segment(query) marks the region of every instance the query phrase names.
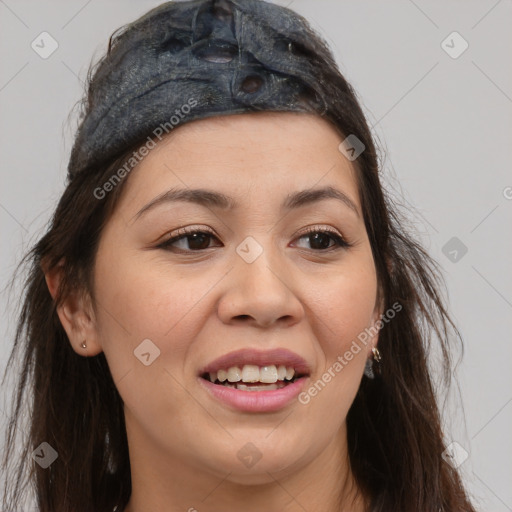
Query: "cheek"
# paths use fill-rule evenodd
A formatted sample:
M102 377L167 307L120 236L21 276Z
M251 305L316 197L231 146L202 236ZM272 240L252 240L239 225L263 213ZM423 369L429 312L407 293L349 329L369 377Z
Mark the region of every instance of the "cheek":
M218 277L191 273L179 273L167 265L154 261L146 255L136 256L118 250L115 254L99 253L95 276L95 287L98 306L98 324L101 343L114 378L121 376L132 368L138 371L144 368L146 375L153 366L179 367L206 318L205 312L201 308L201 299L207 290L214 285ZM137 351L142 342L148 339L156 346L144 342L149 346L150 361L155 353L155 364L148 367L141 364L137 357ZM108 263L113 261L115 265Z
M367 257L355 260L348 264L338 273L331 275L327 285L316 288L311 303L315 305L311 322L315 327L315 337L318 341L319 358L322 362L303 398L302 403L312 408L312 414L324 415L326 410L336 410L340 422L345 417L356 394L359 386L368 352L373 342L369 328L373 325L377 287L376 276L372 260Z
M377 283L373 260L365 258L344 267L337 273L330 275L327 286L316 289L316 295L312 298L315 305L313 313L317 318L316 324L322 331L323 335L318 335L317 339L324 344L323 348L327 359L331 360L344 353L358 337L362 333L372 325L376 305Z
M209 283L193 272L181 272L163 259L141 251L112 251L99 252L95 275L97 298L108 306L111 319L121 324L125 331L137 336L162 338L180 323L180 319L188 313L204 292ZM106 324L112 323L106 318Z
M118 251L115 259L99 258L96 270L96 287L99 310L98 320L100 339L114 382L123 400L126 411L140 418L154 417L156 411L163 417L172 416L183 417L190 408L190 396L183 391L183 384L186 380L185 362L207 317L201 298L218 280L218 276L179 273L166 265L146 257L120 256ZM116 261L116 265L104 265L104 261Z

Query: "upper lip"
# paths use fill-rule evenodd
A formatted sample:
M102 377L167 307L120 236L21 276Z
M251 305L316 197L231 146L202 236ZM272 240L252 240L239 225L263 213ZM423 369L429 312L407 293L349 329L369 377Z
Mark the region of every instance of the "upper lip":
M228 353L214 360L201 369L200 375L237 366L241 368L245 365L269 366L270 365L282 365L294 368L296 373L300 375L305 374L310 374L310 367L305 359L292 351L282 348L272 350L262 351L251 349L242 349Z

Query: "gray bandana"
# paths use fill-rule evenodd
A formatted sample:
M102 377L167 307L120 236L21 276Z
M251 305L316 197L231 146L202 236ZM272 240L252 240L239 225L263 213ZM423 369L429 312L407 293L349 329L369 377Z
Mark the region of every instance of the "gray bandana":
M181 2L166 2L125 28L99 66L90 88L86 114L78 131L68 167L69 180L86 169L103 166L146 137L160 138L180 124L205 117L255 111L302 111L323 113L325 109L323 79L318 59L330 59L330 52L310 36L311 30L303 18L290 10L258 0L192 0Z

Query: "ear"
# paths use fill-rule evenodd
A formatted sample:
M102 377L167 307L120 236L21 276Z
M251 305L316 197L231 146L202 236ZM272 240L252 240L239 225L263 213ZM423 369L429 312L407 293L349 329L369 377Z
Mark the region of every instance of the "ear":
M85 295L83 291L72 291L57 307L57 313L74 351L78 354L84 356L94 356L102 351L101 345L99 339L95 317L90 298ZM63 264L61 261L58 265L48 270L44 270L46 283L54 302L56 301L59 288L63 273ZM85 349L81 344L85 344Z

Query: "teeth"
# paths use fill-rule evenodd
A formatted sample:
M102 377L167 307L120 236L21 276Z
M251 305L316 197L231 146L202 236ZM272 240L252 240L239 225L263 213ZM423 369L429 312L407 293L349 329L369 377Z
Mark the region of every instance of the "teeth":
M242 381L248 383L254 383L260 381L260 370L258 366L254 365L244 365L243 369L242 370Z
M283 382L279 382L271 384L266 384L258 386L259 385L253 385L251 386L240 383L235 383L231 384L226 381L222 384L224 387L228 387L244 391L268 391L272 390L281 389L287 385Z
M232 383L241 381L242 379L242 371L237 367L230 367L227 371L227 380Z
M209 372L209 377L211 382L219 381L223 383L227 381L230 383L236 383L241 381L245 383L255 383L260 382L266 384L275 384L286 380L291 381L296 373L293 367L287 367L283 365L271 365L260 367L256 365L245 365L241 368L236 366L225 369L218 370L217 372ZM258 386L251 386L250 390L256 390ZM267 385L263 389L273 389L271 386ZM240 383L239 389L247 387Z
M260 371L260 381L263 383L273 383L277 382L278 378L277 370L275 365L269 365L271 366L266 366L261 368Z

